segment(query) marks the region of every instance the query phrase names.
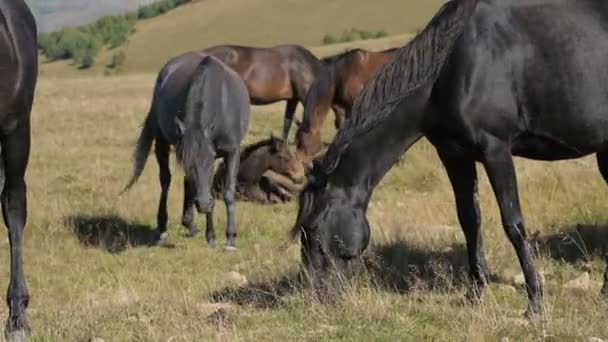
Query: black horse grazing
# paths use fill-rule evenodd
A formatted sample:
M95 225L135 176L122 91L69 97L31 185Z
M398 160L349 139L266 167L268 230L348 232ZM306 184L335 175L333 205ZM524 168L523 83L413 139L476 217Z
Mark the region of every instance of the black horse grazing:
M27 215L26 186L24 178L29 158L30 144L30 116L38 74L37 39L37 30L35 21L24 0L0 0L0 136L1 158L0 169L3 185L1 201L4 220L9 230L10 256L10 282L7 295L7 300L10 312L6 326L5 335L10 340L24 340L29 332L26 315L29 298L23 267L22 250L23 233Z
M125 190L133 185L142 172L153 141L155 141L155 151L160 170L161 195L158 212L158 226L159 240L162 244L167 236L166 232L168 216L167 211L167 197L171 179L169 167L169 154L171 145L176 145L177 157L185 171L184 188L184 199L182 224L189 229L192 237L199 232L194 222L194 208L206 214L206 238L209 246L215 247L215 233L213 223L213 210L214 202L211 190L214 162L216 158L222 157L227 167L224 191L224 198L227 209L227 250L235 250L236 226L234 221L236 176L239 168L239 145L248 128L250 112L247 90L241 78L231 69L214 57L208 56L200 60L192 73L185 74L178 69L164 68L159 75L155 88L153 102L136 146L133 176Z
M335 264L340 265L360 254L368 246L369 232L366 211L373 189L401 155L424 135L436 148L454 189L458 217L466 237L470 272L474 285L470 294L476 300L487 281L487 265L482 246L475 161L484 165L498 203L504 229L517 254L524 273L529 301L528 314L542 314L543 286L534 263L521 210L512 155L547 161L575 158L596 152L601 175L608 181L608 9L604 0L567 1L562 0L473 0L456 0L446 3L421 34L401 50L394 61L386 66L366 88L354 105L352 116L330 146L325 157L313 167L313 179L302 193L294 233L301 231L303 262L315 275ZM608 296L608 282L604 284L603 293Z

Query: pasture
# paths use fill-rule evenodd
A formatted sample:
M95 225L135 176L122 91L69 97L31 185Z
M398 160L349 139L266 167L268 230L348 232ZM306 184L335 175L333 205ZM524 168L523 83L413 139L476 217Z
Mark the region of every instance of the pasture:
M523 211L540 256L539 267L546 280L547 319L535 324L522 319L526 303L523 286L517 284L520 267L502 228L494 196L480 166L480 186L485 248L492 272L496 277L478 307L463 305L466 258L464 240L457 221L449 182L431 145L422 140L386 177L374 193L368 215L372 226L372 249L365 259L369 271L361 270L341 300L331 305L317 303L307 290L299 287L295 275L300 264L298 243L282 250L296 213L296 204L262 206L239 202L236 210L239 252L232 254L206 248L203 235L189 240L180 224L182 197L182 174L172 158L173 181L169 198L169 232L174 248L147 247L153 236L159 192L158 167L151 157L141 179L128 194L117 196L130 175L132 148L150 103L154 73L108 77L40 78L32 119L32 153L27 175L29 208L24 247L26 275L31 295L29 315L35 341L85 341L97 336L107 341L295 340L474 340L587 340L592 337L608 338L608 309L598 296L604 264L600 256L608 241L608 187L600 177L593 157L566 162L546 163L516 159ZM254 107L250 129L244 144L266 138L271 130L281 132L282 106ZM219 246L224 244L225 220L223 202L217 201L216 220ZM0 254L4 282L8 281L8 243L4 229ZM326 143L334 133L330 119L324 135ZM6 306L0 306L4 320L8 313ZM585 282L584 271L591 277Z

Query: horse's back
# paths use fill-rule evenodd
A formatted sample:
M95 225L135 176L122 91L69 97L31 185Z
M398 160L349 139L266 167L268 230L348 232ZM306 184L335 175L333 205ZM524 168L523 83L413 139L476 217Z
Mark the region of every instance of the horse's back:
M257 104L266 104L295 97L303 98L317 75L321 67L321 62L309 51L302 46L290 44L284 44L271 47L253 47L237 45L221 45L208 48L202 51L219 59L225 64L235 70L245 81L252 103Z
M477 144L484 134L503 139L511 139L514 154L537 159L558 159L578 157L608 146L608 35L608 5L602 0L569 1L563 0L504 1L486 0L481 2L470 24L456 45L451 59L439 80L436 93L442 94L438 121L447 129L455 124L468 134L469 143ZM444 94L451 94L454 98L446 99Z
M11 114L15 115L22 111L29 112L33 99L37 76L38 61L37 56L37 39L36 24L30 11L22 0L0 0L0 70L1 74L0 85L0 116Z
M201 100L203 104L203 116L199 119L205 122L213 122L214 129L217 133L221 144L229 145L238 147L248 128L250 112L249 97L247 88L239 75L231 68L227 66L220 60L212 56L206 56L200 63L195 72L194 78L192 81L192 86L196 86L197 82L202 82L201 93L196 95L201 96Z

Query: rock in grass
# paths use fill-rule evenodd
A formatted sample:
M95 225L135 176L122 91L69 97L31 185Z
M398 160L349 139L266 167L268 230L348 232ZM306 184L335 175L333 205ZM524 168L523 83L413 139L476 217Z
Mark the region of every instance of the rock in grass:
M512 282L516 285L521 286L525 285L525 277L523 273L521 273L514 275L512 278Z
M248 282L247 278L242 274L235 271L232 271L225 274L224 279L230 286L242 287L247 286Z
M564 287L570 289L585 290L589 289L589 288L591 284L590 274L587 272L585 272L576 278L571 280L564 284Z
M525 284L525 278L524 274L520 272L520 273L517 274L511 277L511 280L514 285L519 286L524 286ZM543 272L540 272L539 275L543 283L547 282L546 281L545 276Z
M104 342L106 341L102 338L98 337L92 337L87 341L90 342Z
M206 322L212 325L223 327L232 323L235 321L238 313L238 309L235 305L228 303L203 303L198 305L198 308L202 315L206 316Z

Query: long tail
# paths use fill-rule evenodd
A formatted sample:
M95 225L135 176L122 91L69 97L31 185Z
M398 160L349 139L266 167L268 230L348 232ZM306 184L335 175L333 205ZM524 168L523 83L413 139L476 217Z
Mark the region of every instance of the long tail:
M121 193L121 194L129 190L136 182L142 173L149 155L156 135L156 128L155 117L151 111L146 118L135 148L133 159L133 172L130 180Z
M436 81L439 76L444 65L451 54L455 44L464 31L470 18L475 10L478 0L453 0L446 3L431 20L424 30L405 46L401 48L392 62L387 64L365 88L354 103L351 115L344 128L339 131L327 152L321 166L323 172L328 173L333 171L337 165L340 157L355 136L370 130L387 119L399 104L413 92Z

